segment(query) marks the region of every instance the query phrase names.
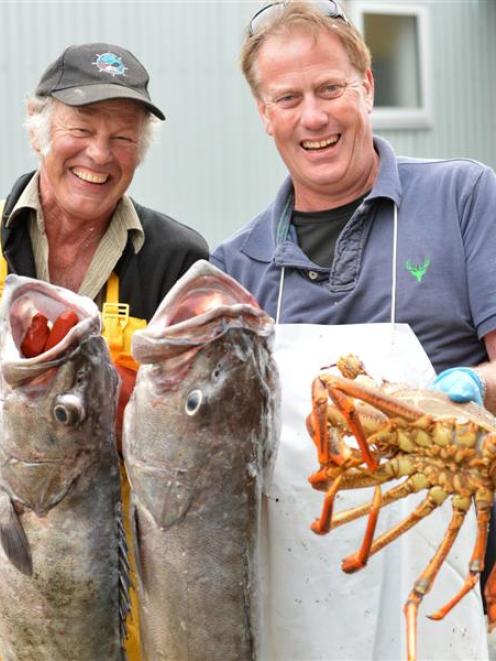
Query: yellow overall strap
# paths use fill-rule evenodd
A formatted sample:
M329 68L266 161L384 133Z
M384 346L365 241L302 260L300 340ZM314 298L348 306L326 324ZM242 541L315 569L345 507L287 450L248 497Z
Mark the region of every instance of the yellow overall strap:
M130 306L126 303L119 303L119 280L117 275L113 272L109 278L106 291L106 300L103 305L102 312L103 329L102 334L108 344L114 363L116 364L136 371L138 367L132 356L131 349L131 342L132 334L137 330L146 326L146 320L133 317L130 316Z
M103 306L102 312L103 326L103 335L106 339L111 352L121 352L124 347L124 332L129 320L129 304L119 304L119 283L118 276L113 272L110 276L107 282L106 295L106 300Z
M4 286L6 277L7 277L8 271L7 263L3 255L0 241L0 298L3 293ZM3 212L4 205L6 200L0 200L0 219Z

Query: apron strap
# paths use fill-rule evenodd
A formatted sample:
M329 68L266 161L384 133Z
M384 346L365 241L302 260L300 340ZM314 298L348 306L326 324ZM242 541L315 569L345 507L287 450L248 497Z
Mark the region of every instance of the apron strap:
M393 236L392 259L392 276L391 299L391 323L394 324L396 320L396 300L397 278L397 255L398 233L398 206L393 202Z
M285 268L284 265L281 269L281 273L280 278L277 305L275 322L276 326L280 324L281 310L282 308L283 292L285 273Z

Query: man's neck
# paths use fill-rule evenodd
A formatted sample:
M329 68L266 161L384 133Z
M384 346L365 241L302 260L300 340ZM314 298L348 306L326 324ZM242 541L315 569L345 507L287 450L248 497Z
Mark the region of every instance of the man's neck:
M78 292L83 282L91 262L101 240L107 229L109 220L105 225L100 222L94 223L81 219L73 218L61 213L53 213L52 209L44 210L44 216L45 230L49 247L48 264L50 282Z
M372 189L378 174L379 166L379 159L374 150L374 157L370 164L370 168L364 170L362 177L354 181L351 185L344 187L339 183L334 186L326 186L304 187L298 186L295 182L295 209L302 212L309 212L327 210L345 206L360 198Z

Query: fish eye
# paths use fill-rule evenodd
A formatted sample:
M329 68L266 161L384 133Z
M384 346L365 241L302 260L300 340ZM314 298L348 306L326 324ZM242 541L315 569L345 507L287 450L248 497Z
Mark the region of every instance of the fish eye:
M196 389L191 391L188 395L186 399L185 407L185 411L187 415L192 416L196 414L200 407L202 402L203 397L202 390Z
M79 424L85 417L85 413L84 408L79 398L74 395L66 394L58 397L53 408L53 416L56 421L67 426Z

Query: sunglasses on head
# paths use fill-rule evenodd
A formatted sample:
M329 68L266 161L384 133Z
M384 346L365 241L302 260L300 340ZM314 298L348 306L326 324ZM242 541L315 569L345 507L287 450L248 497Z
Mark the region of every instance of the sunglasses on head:
M252 36L258 32L270 23L278 13L290 4L290 0L280 0L280 1L269 3L256 12L249 23L248 30L249 36ZM316 0L308 3L323 13L327 17L340 19L347 23L349 22L339 4L333 0Z

